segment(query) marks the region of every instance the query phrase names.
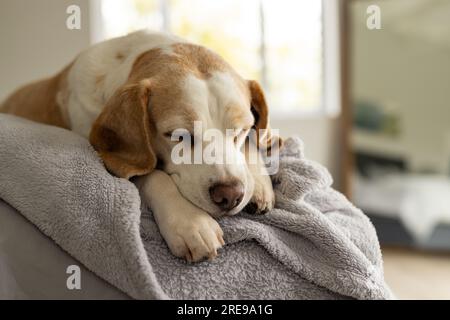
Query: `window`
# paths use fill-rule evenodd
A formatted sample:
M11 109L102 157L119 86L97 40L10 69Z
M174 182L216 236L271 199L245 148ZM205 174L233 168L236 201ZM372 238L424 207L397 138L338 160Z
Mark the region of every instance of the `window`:
M170 32L197 43L207 46L220 54L245 78L258 80L263 86L272 109L272 115L286 115L322 112L326 110L325 106L326 86L333 82L325 81L324 72L328 65L324 63L326 58L324 54L324 39L329 39L323 32L325 9L325 2L314 0L145 0L121 0L109 1L101 0L98 4L97 10L102 14L97 33L98 40L124 35L135 30L146 28Z

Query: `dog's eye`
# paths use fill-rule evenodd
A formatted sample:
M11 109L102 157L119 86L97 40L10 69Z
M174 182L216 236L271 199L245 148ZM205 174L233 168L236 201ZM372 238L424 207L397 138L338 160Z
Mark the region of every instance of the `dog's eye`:
M164 137L171 138L172 136L172 132L170 131L171 132L166 132L162 135L164 135Z
M191 148L192 147L194 147L194 137L189 132L183 133L178 133L174 131L169 131L164 133L164 136L171 140L171 141L175 142L190 141Z
M182 132L178 132L175 130L173 131L169 131L164 133L163 135L172 141L176 141L180 142L186 139L189 135L190 134Z

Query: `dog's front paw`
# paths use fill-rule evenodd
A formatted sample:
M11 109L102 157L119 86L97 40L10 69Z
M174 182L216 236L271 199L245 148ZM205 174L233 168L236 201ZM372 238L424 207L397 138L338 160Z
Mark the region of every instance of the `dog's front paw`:
M269 175L256 175L255 178L255 182L253 195L250 201L245 210L249 213L255 214L263 214L274 208L275 198L271 180Z
M165 232L162 233L172 253L177 257L184 258L190 262L195 262L200 261L206 258L212 260L217 256L217 252L225 243L223 239L223 232L217 222L205 212L190 212L178 217L178 221L173 221L166 225Z

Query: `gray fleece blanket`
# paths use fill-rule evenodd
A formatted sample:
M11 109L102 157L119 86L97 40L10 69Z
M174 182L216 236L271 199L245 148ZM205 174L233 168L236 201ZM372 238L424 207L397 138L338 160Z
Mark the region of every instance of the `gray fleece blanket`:
M388 299L393 297L384 280L381 254L375 230L367 217L344 197L330 187L332 180L326 169L304 157L300 139L288 139L280 156L280 170L273 178L276 195L276 208L261 217L243 212L236 216L224 218L219 221L224 231L226 244L215 260L192 264L172 256L161 236L150 212L141 206L138 191L132 182L111 176L87 140L67 130L35 123L0 113L0 197L16 209L67 252L96 274L132 297L140 299Z

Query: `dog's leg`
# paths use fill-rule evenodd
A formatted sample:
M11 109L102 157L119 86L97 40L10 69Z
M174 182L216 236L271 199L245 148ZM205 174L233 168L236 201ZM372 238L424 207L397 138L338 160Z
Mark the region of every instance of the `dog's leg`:
M254 190L252 198L246 208L246 211L250 213L265 213L273 208L275 201L275 197L271 180L264 165L264 162L260 153L255 146L250 147L247 145L245 149L245 154L248 167L254 179Z
M224 245L223 233L219 225L210 215L187 200L180 194L176 186L170 177L164 171L156 170L149 175L138 178L136 184L140 191L141 197L151 209L153 213L161 233L172 253L178 257L183 257L190 261L198 261L204 258L212 259L217 256L217 250Z

